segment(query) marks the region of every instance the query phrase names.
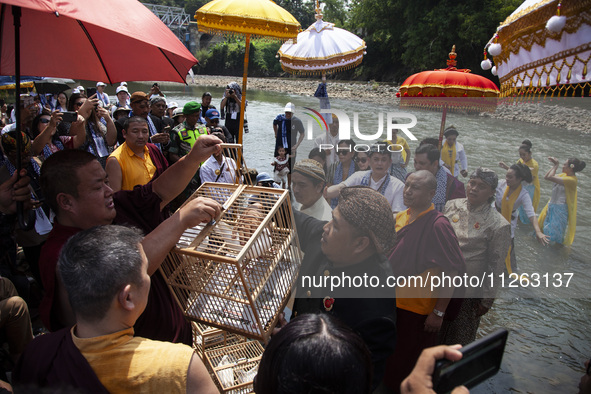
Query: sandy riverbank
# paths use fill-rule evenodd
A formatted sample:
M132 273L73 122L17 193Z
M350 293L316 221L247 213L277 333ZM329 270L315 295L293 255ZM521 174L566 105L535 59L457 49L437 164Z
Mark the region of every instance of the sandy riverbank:
M591 132L591 98L573 98L566 101L562 99L547 100L543 102L533 103L519 102L515 104L504 103L498 106L495 114L484 113L480 116L508 120L525 122L586 133ZM395 97L399 87L388 83L349 81L328 81L328 91L330 97L355 100L366 103L384 103L384 97L389 97L397 107L400 99ZM253 89L280 92L310 96L314 93L321 78L298 79L292 78L258 78L250 77L248 81L248 88ZM194 84L219 87L225 87L229 81L241 81L242 77L196 75ZM576 104L576 100L584 100L584 108ZM188 77L187 82L193 84Z

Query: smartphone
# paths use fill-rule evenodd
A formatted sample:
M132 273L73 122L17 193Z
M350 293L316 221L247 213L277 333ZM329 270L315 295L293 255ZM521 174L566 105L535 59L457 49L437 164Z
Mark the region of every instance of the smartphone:
M77 112L69 111L67 111L62 113L62 121L65 122L71 123L76 121L77 119Z
M460 349L463 354L462 359L455 362L448 360L441 360L437 361L433 375L434 391L437 393L450 393L455 387L463 385L470 389L496 374L500 368L508 334L507 329L499 329L499 330L469 344Z
M87 99L88 98L89 98L93 95L97 93L97 91L96 87L88 87L90 88L86 88Z

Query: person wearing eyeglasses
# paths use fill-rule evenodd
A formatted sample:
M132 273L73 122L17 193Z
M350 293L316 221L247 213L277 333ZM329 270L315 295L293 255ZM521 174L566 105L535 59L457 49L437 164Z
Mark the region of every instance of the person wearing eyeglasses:
M330 185L337 185L347 180L347 178L355 173L358 169L354 160L356 155L354 148L356 144L354 140L348 139L339 141L336 151L338 161L334 163L328 168L327 175L327 180ZM336 208L338 202L338 198L331 198L330 203L332 209Z
M51 112L45 108L41 114L34 118L32 125L32 131L36 134L32 143L32 155L37 156L42 155L43 161L52 154L58 151L66 149L75 149L81 146L84 142L86 137L83 125L83 119L80 115L77 122L74 122L70 128L70 135L65 135L61 136L57 134L57 126L62 122L62 112L58 110Z
M107 159L112 150L112 148L117 142L117 129L108 111L100 105L100 101L95 94L87 98L83 92L77 94L73 94L69 103L69 111L75 111L84 118L84 126L86 134L86 140L80 148L94 154L104 168Z
M367 152L357 152L355 159L355 162L358 169L358 171L366 171L370 169L369 162L369 156Z

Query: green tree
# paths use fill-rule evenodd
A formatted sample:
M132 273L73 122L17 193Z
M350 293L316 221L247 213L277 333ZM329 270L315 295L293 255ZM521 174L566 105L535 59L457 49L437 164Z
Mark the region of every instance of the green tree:
M275 2L282 7L290 13L301 25L304 30L315 21L314 14L315 16L315 2L310 0L279 0Z
M186 0L181 2L186 4L184 4L184 6L185 12L191 16L191 20L194 21L194 16L196 11L204 5L210 1L207 0Z
M484 73L480 67L484 46L499 25L521 2L520 0L473 0L469 2L460 2L449 0L416 0L412 1L396 0L353 0L347 27L354 32L358 32L365 40L368 47L362 70L358 72L361 77L401 82L406 76L425 70L446 67L447 54L451 49L452 45L456 45L458 68L470 68L474 73Z

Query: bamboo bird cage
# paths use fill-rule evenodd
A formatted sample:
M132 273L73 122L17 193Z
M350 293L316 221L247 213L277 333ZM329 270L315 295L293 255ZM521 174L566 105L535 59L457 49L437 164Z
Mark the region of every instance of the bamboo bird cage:
M185 202L200 197L209 197L219 202L224 208L220 216L211 222L186 230L176 245L160 268L187 319L267 343L269 336L288 300L290 292L295 283L302 259L287 190L252 186L215 183L205 183Z
M258 341L250 341L221 348L205 350L206 364L208 369L213 372L212 376L214 381L221 393L229 393L236 394L249 393L253 392L253 382L258 370L264 349Z
M248 169L246 165L242 151L243 145L239 144L223 143L220 145L222 149L223 154L227 163L226 171L230 171L233 172L233 177L235 180L234 184L239 184L243 183L252 186L254 186L251 179L247 176L244 176L248 173ZM235 166L231 165L232 161L238 165ZM226 160L231 158L231 161Z

